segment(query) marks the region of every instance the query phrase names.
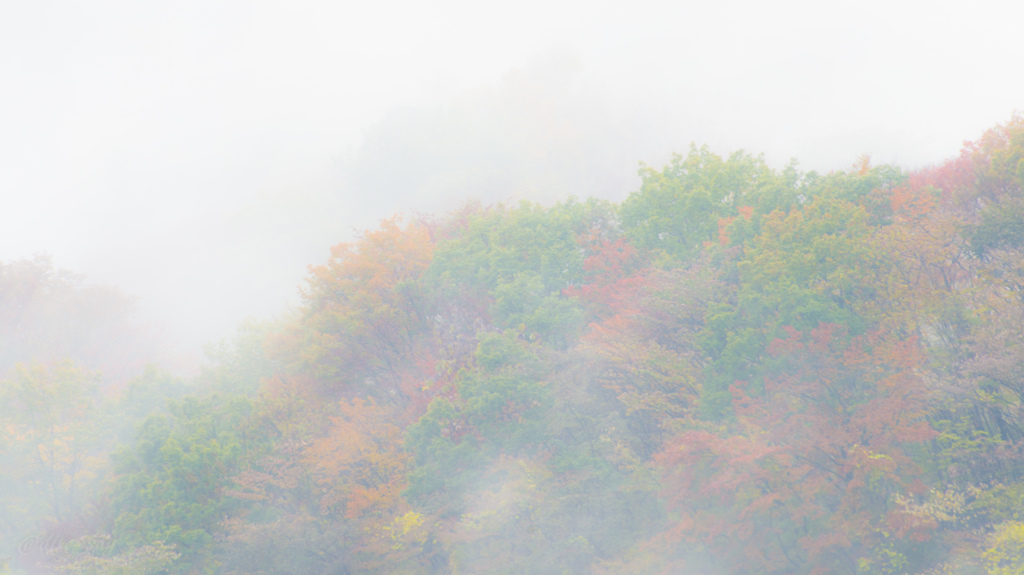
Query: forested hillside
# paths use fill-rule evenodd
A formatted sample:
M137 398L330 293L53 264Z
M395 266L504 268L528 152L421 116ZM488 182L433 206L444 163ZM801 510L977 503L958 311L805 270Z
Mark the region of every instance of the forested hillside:
M697 146L660 169L642 167L642 186L621 203L571 199L558 204L469 205L437 216L392 216L309 271L295 314L242 327L236 340L211 349L208 365L195 380L181 381L152 366L130 383L110 386L70 351L36 353L29 335L8 346L24 352L2 383L0 503L9 569L18 572L173 574L542 573L889 573L1024 573L1024 119L1019 115L965 146L958 157L914 173L859 157L850 169L827 174L770 168L761 157L738 152L724 158ZM11 307L10 268L3 268L0 313L11 315Z

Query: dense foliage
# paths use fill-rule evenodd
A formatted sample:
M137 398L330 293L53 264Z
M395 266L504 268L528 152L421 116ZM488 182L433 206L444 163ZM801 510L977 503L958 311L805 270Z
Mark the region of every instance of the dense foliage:
M39 516L62 543L44 557L23 552L22 568L47 561L64 573L992 573L1024 573L1024 118L1014 117L941 165L909 173L860 158L850 170L825 175L769 168L761 158L738 152L725 159L696 146L660 171L642 168L642 187L619 206L597 200L466 208L434 219L387 219L310 271L299 312L270 324L244 326L236 343L214 349L214 361L190 387L152 368L117 396L98 392L93 373L49 357L19 367L4 381L0 455L20 465L0 468L0 480L19 487L24 505L2 500L5 523ZM78 485L110 466L83 504Z

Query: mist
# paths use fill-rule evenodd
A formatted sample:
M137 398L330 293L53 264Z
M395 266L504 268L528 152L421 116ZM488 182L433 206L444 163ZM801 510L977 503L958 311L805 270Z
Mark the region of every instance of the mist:
M1024 44L1019 40L1024 3L706 2L333 3L321 1L44 1L0 4L0 536L0 575L67 573L824 573L982 573L1024 566L1024 305Z
M826 172L847 167L861 154L910 169L936 163L1020 107L1024 78L1014 72L1024 57L1015 29L1023 10L1013 3L839 3L529 3L489 7L467 2L344 4L316 2L185 2L159 5L118 2L7 3L0 11L0 191L7 207L0 214L0 261L48 253L58 265L137 297L139 308L194 365L200 344L227 336L245 316L273 316L298 302L297 289L308 266L325 260L329 248L394 212L448 210L471 196L489 202L523 199L550 203L572 195L620 200L639 187L638 162L659 167L694 142L723 154L742 148L779 167L796 157L802 169Z

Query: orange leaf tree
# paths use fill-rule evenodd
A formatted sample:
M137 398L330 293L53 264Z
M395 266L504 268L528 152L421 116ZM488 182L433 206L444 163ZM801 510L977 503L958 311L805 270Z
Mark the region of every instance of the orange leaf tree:
M304 291L304 317L300 341L291 345L300 362L329 388L340 384L366 383L375 386L375 392L393 397L407 395L409 390L402 389L402 372L411 367L425 354L420 336L430 328L424 306L425 298L417 280L431 262L433 243L427 228L415 222L401 227L397 216L383 221L378 230L364 233L357 243L339 244L332 249L332 256L326 264L312 268L308 286Z

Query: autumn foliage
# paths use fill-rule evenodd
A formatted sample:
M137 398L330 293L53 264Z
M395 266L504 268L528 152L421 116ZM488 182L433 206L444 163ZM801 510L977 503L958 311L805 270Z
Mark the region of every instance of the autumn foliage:
M1020 573L1024 544L1024 122L1019 116L985 134L948 162L910 173L860 157L850 169L827 174L771 169L762 158L739 153L723 158L696 146L661 170L642 168L642 186L620 205L571 199L551 206L470 204L445 218L391 218L332 250L328 262L310 269L298 313L258 329L249 327L198 380L206 395L183 398L153 371L126 395L121 409L156 413L132 420L136 434L110 458L115 473L90 522L75 533L111 542L107 555L70 546L52 561L65 572L150 556L154 573ZM3 385L2 456L32 462L31 477L4 474L4 482L31 480L40 486L32 505L65 527L83 505L76 482L93 476L113 451L89 418L105 404L89 372L53 360L20 367Z

